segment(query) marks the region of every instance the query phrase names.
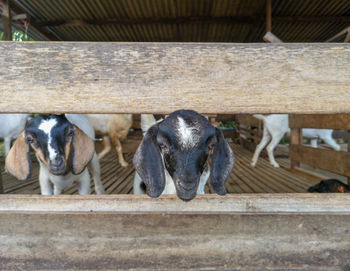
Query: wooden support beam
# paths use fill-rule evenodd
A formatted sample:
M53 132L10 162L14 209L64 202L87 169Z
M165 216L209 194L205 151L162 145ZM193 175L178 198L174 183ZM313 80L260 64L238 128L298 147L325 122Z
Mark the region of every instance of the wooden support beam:
M68 27L86 26L97 25L134 25L157 24L181 24L214 23L241 24L257 24L266 23L266 16L220 16L216 17L210 16L195 16L189 17L177 17L176 18L170 17L155 18L135 19L129 19L125 18L121 19L110 18L106 19L95 19L91 20L73 19L67 20L45 21L38 24L38 26L43 28L48 27L57 27L61 26ZM324 22L327 23L331 22L344 23L350 23L350 17L346 16L274 16L273 19L274 23L286 23L290 22L294 23L299 22L313 22L320 23Z
M325 129L346 130L350 130L350 114L305 114L307 115L301 114L291 114L289 117L289 127L294 128L306 128Z
M4 39L8 41L10 41L12 40L11 21L11 12L9 0L1 0L2 4L2 18L4 35ZM4 193L3 192L2 172L2 160L0 160L0 194Z
M330 42L335 40L342 36L346 35L345 40L344 42L348 42L350 40L347 40L350 32L350 27L347 27L329 39L325 41L328 42Z
M290 139L289 154L291 162L291 167L292 169L301 167L300 166L300 160L295 158L296 157L291 156L291 151L294 147L299 146L302 142L302 134L301 129L297 128L291 128Z
M329 44L235 44L167 43L99 43L55 42L44 43L29 42L23 43L1 42L0 47L0 64L0 112L26 112L57 113L67 112L76 113L158 113L162 114L185 108L213 114L226 113L350 113L350 76L350 44L337 45Z
M236 115L234 120L239 123L256 127L258 127L260 122L261 122L260 120L256 118L251 115L245 114L238 114Z
M0 265L2 270L25 269L37 270L42 269L88 269L111 270L116 268L123 269L173 269L204 269L249 270L264 269L279 270L283 269L338 270L349 265L350 241L346 236L350 219L350 196L343 194L332 195L318 194L239 194L222 197L209 195L200 196L190 202L183 202L174 196L162 196L156 200L146 197L114 195L106 196L50 196L0 195L0 221L1 237L4 241L0 243Z
M281 43L284 42L277 37L277 36L270 32L268 32L264 35L263 39L265 42L274 43Z
M24 14L26 13L22 14L17 14L13 16L12 15L12 19L11 17L12 21L23 20L29 19L27 18L29 17L28 14Z
M350 177L350 153L342 151L336 151L325 149L313 148L305 146L291 144L289 154L292 161L302 162L313 167L325 170L344 176ZM295 129L297 128L293 128L292 131Z
M2 173L2 159L0 159L0 194L3 194L4 191L3 188Z
M348 130L348 137L347 146L347 150L350 154L350 130ZM347 182L350 186L350 177L347 178Z
M60 39L49 30L44 27L39 26L33 19L31 19L27 29L21 24L13 20L16 26L17 27L23 31L29 30L28 31L28 32L32 31L38 39L39 40L48 41L53 40L51 41L56 41ZM29 17L28 13L23 10L19 5L16 6L12 6L11 8L13 13L15 13L13 17L14 18L19 20L23 20L25 14L25 16L28 21Z
M272 4L272 0L266 0L266 31L267 33L272 32Z
M12 39L11 20L11 13L10 0L1 0L2 2L2 14L3 26L4 36L4 40L9 41L13 40Z

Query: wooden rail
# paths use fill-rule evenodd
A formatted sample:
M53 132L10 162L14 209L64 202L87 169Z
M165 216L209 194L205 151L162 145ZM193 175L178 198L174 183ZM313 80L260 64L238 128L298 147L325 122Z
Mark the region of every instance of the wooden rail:
M276 195L256 195L201 196L190 202L186 203L173 196L151 199L147 197L108 196L59 196L46 198L39 196L0 196L1 207L0 216L1 239L0 246L0 262L2 269L24 269L28 270L49 269L143 269L235 269L243 267L247 270L260 269L297 270L301 269L320 270L340 270L349 264L350 242L348 235L348 226L350 222L350 198L345 195L303 195L287 194Z
M168 113L178 109L188 108L203 113L217 114L222 113L350 113L350 64L350 44L225 44L171 43L128 43L28 42L22 43L0 42L0 112L44 112L59 113L65 112L116 113Z
M347 176L349 182L350 172L350 152L338 151L338 152L330 150L318 149L302 146L302 140L301 129L304 128L329 129L350 130L350 114L325 114L321 115L315 114L309 114L305 115L301 114L291 114L289 117L289 125L291 128L291 135L290 156L292 168L298 170L300 167L300 163L304 163L313 167L333 172L340 175ZM350 143L348 141L348 149Z
M337 174L345 176L350 177L350 153L342 151L337 152L332 150L320 149L313 148L300 145L290 145L290 157L292 161L296 161L318 168L330 171Z
M295 128L308 128L325 129L348 130L350 130L350 114L306 114L308 115L290 114L289 117L289 123L290 127Z
M236 114L235 117L237 133L237 140L241 146L251 151L255 151L256 145L260 142L262 135L263 122L260 120L256 118L251 115L245 114ZM255 129L252 128L255 127Z
M149 269L252 269L298 270L307 268L311 270L346 270L350 265L350 240L349 236L350 204L348 195L303 195L297 194L279 195L235 195L222 197L205 195L186 203L173 196L156 199L132 196L60 196L56 197L0 195L0 269L34 270L45 269L114 269L118 268ZM24 43L0 42L0 112L69 113L168 113L178 109L193 109L207 114L262 113L350 113L350 44L218 44L164 43L124 43L28 42Z

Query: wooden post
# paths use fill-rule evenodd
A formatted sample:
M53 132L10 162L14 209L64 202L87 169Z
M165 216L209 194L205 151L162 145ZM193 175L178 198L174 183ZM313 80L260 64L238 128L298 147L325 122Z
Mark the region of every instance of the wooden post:
M266 3L266 32L271 32L272 30L272 9L271 5L272 7L271 1L273 0L267 0Z
M11 0L2 0L3 6L3 21L4 35L4 39L8 41L10 41L12 40L11 21L10 1Z
M300 145L302 142L302 133L300 128L291 128L290 143L290 148L293 145ZM300 162L295 160L291 160L291 169L300 167Z
M347 147L347 151L350 152L350 130L348 130L348 138ZM350 177L347 178L347 183L350 184Z
M0 159L0 194L3 194L4 192L3 188L2 175L2 163Z
M2 1L3 11L2 10L3 21L4 39L8 41L11 41L12 39L11 22L11 18L10 5L9 0L0 0ZM2 173L2 160L0 160L0 194L3 194L3 190Z

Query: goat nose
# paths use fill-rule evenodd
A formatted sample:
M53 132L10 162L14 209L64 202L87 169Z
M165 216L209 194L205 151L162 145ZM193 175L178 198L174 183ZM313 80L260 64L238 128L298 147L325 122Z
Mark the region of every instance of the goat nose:
M62 157L61 156L57 156L52 160L51 161L51 165L57 167L61 166L63 163L64 162Z
M179 186L185 190L189 191L194 189L196 185L196 183L194 182L188 182L180 181L179 184Z

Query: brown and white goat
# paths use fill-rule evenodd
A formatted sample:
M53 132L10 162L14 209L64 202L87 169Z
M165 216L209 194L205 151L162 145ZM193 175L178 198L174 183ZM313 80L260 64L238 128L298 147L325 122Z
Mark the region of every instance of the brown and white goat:
M18 137L6 158L6 168L9 173L21 181L26 181L30 179L32 172L32 165L30 155L30 147L34 150L40 165L39 181L42 195L61 194L63 189L71 186L74 181L78 183L79 194L83 195L90 194L90 177L87 168L88 165L92 173L95 185L96 194L104 194L104 189L100 177L100 165L94 147L94 137L93 130L85 115L67 114L66 116L62 115L52 115L35 117L29 120L26 127Z
M120 164L124 167L128 166L128 164L123 157L121 141L125 140L132 125L132 114L88 114L88 118L94 129L97 133L101 133L103 136L103 142L104 148L98 155L99 159L102 159L107 153L111 151L112 144L115 146Z

